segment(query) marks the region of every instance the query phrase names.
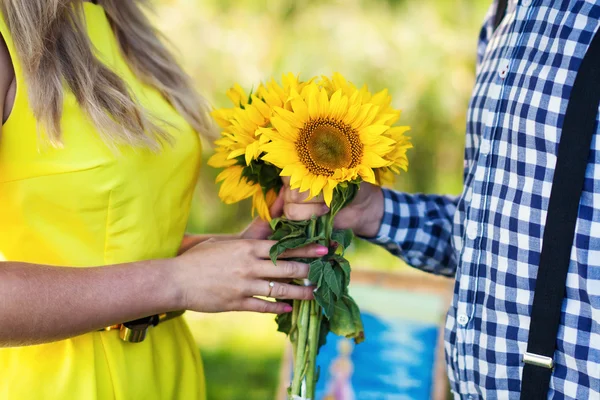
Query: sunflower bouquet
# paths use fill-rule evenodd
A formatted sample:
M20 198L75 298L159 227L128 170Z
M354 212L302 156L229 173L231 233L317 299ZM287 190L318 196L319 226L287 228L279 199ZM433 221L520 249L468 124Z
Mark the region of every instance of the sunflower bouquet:
M400 111L391 107L391 98L386 89L373 95L366 86L358 88L337 73L330 77L316 77L304 82L292 74L283 75L281 84L274 80L259 85L253 93L247 94L238 84L227 92L233 107L213 111L213 116L223 129L221 138L216 142L216 153L209 161L209 165L223 170L216 179L221 185L219 195L225 203L229 204L253 197L253 213L270 222L273 229L272 239L277 241L270 253L273 263L284 251L316 243L329 247L330 253L318 260L303 260L310 263L309 279L296 284L315 286L315 300L293 301L293 313L277 316L278 330L288 335L292 344L294 359L293 379L288 391L290 399L314 399L315 387L319 373L316 367L316 356L329 331L352 339L358 344L365 339L359 309L348 290L351 267L343 255L353 238L352 230L334 230L333 223L336 214L353 200L362 182L380 185L392 183L395 175L409 166L406 154L411 145L406 133L410 128L406 126L393 126L400 117ZM308 193L308 199L321 196L329 208L328 214L305 221L291 221L284 218L271 219L269 211L283 185L281 177L289 177L290 187Z

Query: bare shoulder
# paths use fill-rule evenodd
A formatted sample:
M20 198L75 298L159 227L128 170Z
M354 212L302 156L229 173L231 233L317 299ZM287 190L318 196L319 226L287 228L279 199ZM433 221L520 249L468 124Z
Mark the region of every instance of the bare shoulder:
M3 108L6 96L9 88L14 79L14 71L12 61L9 52L3 37L0 33L0 104Z

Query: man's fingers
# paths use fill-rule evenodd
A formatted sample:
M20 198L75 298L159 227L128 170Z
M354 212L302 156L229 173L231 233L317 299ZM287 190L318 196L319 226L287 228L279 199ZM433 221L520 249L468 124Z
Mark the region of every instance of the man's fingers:
M329 208L323 203L304 203L300 204L296 203L288 203L284 205L284 214L288 219L297 221L304 220L308 220L315 216L319 216L323 215L328 212Z
M277 198L271 207L270 207L269 211L272 218L276 218L280 217L283 213L283 208L285 201L283 187Z
M323 203L324 201L322 195L317 196L308 200L307 199L309 196L309 191L301 192L297 189L292 189L286 185L283 190L284 190L284 197L286 203Z

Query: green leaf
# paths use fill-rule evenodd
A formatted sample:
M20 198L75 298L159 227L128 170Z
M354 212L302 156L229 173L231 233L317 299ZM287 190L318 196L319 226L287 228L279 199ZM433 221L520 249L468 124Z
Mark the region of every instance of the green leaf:
M353 337L356 344L362 343L365 339L364 329L360 312L360 310L354 299L347 294L344 296L343 300L351 311L356 330L355 334Z
M275 218L271 220L270 225L270 226L273 231L277 231L279 228L283 223L284 222L282 218Z
M350 262L343 257L339 255L335 255L330 259L337 264L338 268L340 268L342 271L344 275L344 287L348 287L349 283L350 285L351 269Z
M331 236L332 241L337 242L341 246L342 250L342 255L344 254L345 250L349 247L352 242L354 235L351 229L347 229L343 230L335 230Z
M289 335L291 330L292 324L292 314L290 313L285 313L283 314L279 314L275 319L275 320L278 325L278 331L287 334L285 335Z
M318 260L315 260L310 263L310 267L308 279L312 282L316 284L318 284L321 280L322 275L323 277L323 270L326 264L329 264L321 259L316 259Z
M287 227L283 227L281 228L273 231L275 232L270 236L269 237L270 240L274 240L278 241L287 236L291 233L291 230Z
M324 267L323 271L323 275L326 285L330 288L336 299L337 299L342 295L343 291L342 283L343 281L343 272L336 273L330 262L328 262Z
M326 318L322 318L321 321L321 325L319 331L319 342L318 347L319 349L326 344L327 340L326 339L330 331L330 323L328 319Z
M334 313L330 321L330 330L337 335L349 338L353 338L357 344L364 341L364 330L358 307L352 298L348 295L344 295L341 299L336 302L334 309Z
M273 263L276 264L277 258L287 250L302 247L304 246L306 241L306 237L302 236L298 237L291 237L288 239L283 239L270 248L270 257Z
M249 182L253 184L259 184L265 195L269 190L273 189L278 193L283 184L279 174L280 174L281 170L273 165L267 163L260 159L256 160L252 160L250 164L246 165L245 155L236 157L236 163L243 167L241 176Z
M360 181L352 182L343 183L337 186L334 190L333 198L331 203L330 210L330 214L334 216L344 207L352 202L356 195L359 189Z
M324 314L327 318L331 318L333 315L335 305L335 301L333 293L330 288L326 285L321 284L317 289L315 293L315 298L320 306L323 307Z
M306 245L323 241L326 239L325 236L313 236L315 237L307 238L306 241Z

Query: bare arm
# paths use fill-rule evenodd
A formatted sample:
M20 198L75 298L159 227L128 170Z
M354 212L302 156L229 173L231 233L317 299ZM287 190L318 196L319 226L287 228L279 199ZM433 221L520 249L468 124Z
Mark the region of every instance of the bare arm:
M157 260L121 265L87 268L73 268L44 266L13 262L0 263L0 340L0 346L15 346L53 341L100 329L103 327L163 312L177 310L182 304L180 291L175 284L168 260Z
M276 242L261 240L234 240L230 241L209 241L199 244L178 257L165 260L156 260L109 266L82 268L56 267L13 262L0 262L0 347L35 344L63 339L141 317L175 310L186 309L202 312L247 311L281 313L292 311L288 305L259 299L254 296L267 296L283 299L313 299L312 288L290 285L287 281L307 278L309 269L307 264L291 261L279 261L276 267L269 259L269 250ZM325 246L311 245L304 248L289 251L281 257L313 258L326 254L328 250ZM276 282L272 288L268 283L272 280Z

